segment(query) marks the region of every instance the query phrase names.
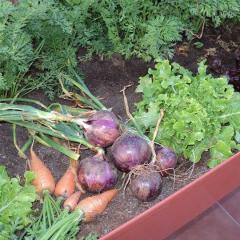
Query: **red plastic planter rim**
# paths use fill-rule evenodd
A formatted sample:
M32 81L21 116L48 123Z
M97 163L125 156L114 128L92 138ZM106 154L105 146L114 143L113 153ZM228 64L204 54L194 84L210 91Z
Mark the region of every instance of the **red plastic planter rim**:
M164 239L200 214L215 203L217 201L235 189L240 186L240 153L238 153L233 156L215 168L204 174L200 177L187 185L152 207L146 211L138 215L132 219L101 238L101 240L159 240Z

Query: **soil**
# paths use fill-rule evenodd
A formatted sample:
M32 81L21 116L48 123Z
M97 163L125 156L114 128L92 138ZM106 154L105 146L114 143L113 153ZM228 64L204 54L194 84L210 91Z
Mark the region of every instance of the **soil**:
M121 90L125 85L133 85L127 89L128 102L130 106L130 110L134 110L134 102L138 101L140 97L134 91L137 85L139 77L146 74L148 67L152 67L153 63L147 64L138 59L133 59L126 61L116 54L111 59L105 60L94 57L91 61L85 62L79 62L79 66L82 72L85 76L85 81L94 95L100 97L106 106L111 107L116 114L124 120L126 118ZM120 192L103 214L96 219L93 223L82 225L79 238L90 232L96 233L100 236L109 232L118 226L142 212L199 176L208 170L204 160L192 168L191 164L179 158L181 165L181 171L185 170L186 174L182 178L175 181L169 177L163 178L163 187L161 195L155 200L149 203L141 203L133 197L129 191L124 192ZM218 73L212 68L215 57L221 59L223 64L227 69L231 69L235 67L235 52L240 43L240 25L228 26L218 29L206 29L201 39L196 39L191 42L182 42L176 45L176 53L173 60L196 73L197 64L201 59L206 58L210 66L209 70L216 74ZM26 169L26 162L18 156L17 152L12 140L11 126L0 122L0 164L4 164L11 176L22 175ZM36 145L36 150L40 157L47 164L54 174L57 180L63 174L68 165L68 159L54 150L44 147L40 145ZM27 139L26 132L18 127L17 134L18 145L22 146ZM31 97L38 99L45 99L41 93L34 93ZM204 46L200 48L196 47L196 42L201 42ZM78 54L80 60L82 51L80 50Z

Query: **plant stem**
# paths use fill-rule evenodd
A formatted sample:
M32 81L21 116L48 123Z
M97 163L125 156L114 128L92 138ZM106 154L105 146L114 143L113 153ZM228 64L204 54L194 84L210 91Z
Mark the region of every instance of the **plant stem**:
M132 122L134 125L139 134L140 135L145 137L145 136L141 129L137 123L135 119L130 112L127 98L125 92L125 91L127 87L125 86L122 91L123 92L124 102L125 110L128 117Z
M97 98L90 92L88 88L79 76L75 71L75 70L71 68L72 69L70 69L73 74L74 74L78 81L78 82L75 81L71 78L67 76L65 76L69 81L83 92L90 98L98 105L100 109L105 110L107 110L107 108L100 102L98 98Z
M76 136L66 135L56 130L57 131L52 131L52 130L46 127L32 123L28 122L16 121L8 121L11 123L24 127L28 129L31 129L37 132L52 136L52 137L56 137L61 139L68 140L70 141L79 143L85 146L91 150L97 152L103 152L103 149L99 147L97 147L91 144L83 138L78 136Z
M31 146L33 139L34 138L30 137L29 138L22 147L21 150L24 154L25 153L27 149Z
M0 102L12 102L10 103L19 102L23 102L32 103L38 105L43 108L46 109L47 109L47 106L46 106L39 101L31 99L23 98L0 98Z
M99 109L99 106L95 103L87 98L76 93L69 92L64 86L61 80L59 80L63 93L64 91L65 96L73 100L82 102L83 103L90 107L92 107L94 109Z
M79 222L83 217L83 213L81 210L77 210L72 213L65 215L67 214L64 214L68 212L64 211L62 216L61 214L58 219L56 219L55 223L48 229L45 235L38 239L41 240L58 239L56 238L52 238L53 234L57 232L56 236L59 236L59 234L67 230L65 229L66 225L69 229L69 230L73 227L73 223L79 223Z
M13 139L14 145L18 152L18 154L21 158L28 159L27 157L22 150L18 145L17 143L16 130L16 124L14 124L12 125L13 135Z
M164 115L164 112L161 108L159 116L156 126L156 127L153 134L153 137L150 144L152 152L152 157L151 164L154 165L156 161L156 153L154 147L156 137L159 130L160 124Z
M55 149L69 157L70 159L77 160L80 158L80 155L63 146L52 140L46 136L44 134L40 133L40 136L42 136L38 138L42 140L51 147Z

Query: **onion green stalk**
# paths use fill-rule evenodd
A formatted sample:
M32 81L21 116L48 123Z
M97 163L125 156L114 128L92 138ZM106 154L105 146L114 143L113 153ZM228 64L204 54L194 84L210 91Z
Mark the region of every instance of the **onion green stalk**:
M92 111L81 108L79 108L63 105L58 103L54 103L50 105L46 108L50 111L55 111L59 112L63 114L70 114L74 116L80 116L78 115L85 116L85 115L87 116L92 114L96 112L97 111L92 110Z
M60 121L69 122L74 121L74 116L62 114L56 111L52 111L48 112L46 111L40 110L31 106L25 105L10 104L4 103L0 103L0 121L6 121L10 120L15 121L34 121L38 120L38 121L42 120L46 120L52 122Z
M45 120L49 122L65 122L74 123L78 124L82 122L83 118L82 118L85 114L86 112L81 113L77 116L72 115L69 113L64 114L57 111L46 111L40 110L34 107L26 105L20 105L14 104L0 103L0 121L43 121Z
M84 119L95 112L95 110L105 110L106 108L100 101L100 100L93 95L83 81L75 71L74 69L70 69L73 76L75 76L76 80L72 79L69 75L59 74L59 79L62 89L66 96L75 101L84 104L85 109L79 108L74 108L69 106L65 106L58 103L54 103L47 107L39 101L23 98L0 99L0 121L11 123L26 128L31 132L35 132L34 135L36 140L44 145L52 147L63 153L74 160L80 156L51 140L48 136L55 137L81 144L94 151L99 152L103 152L102 149L91 144L86 140L83 134ZM74 93L70 93L64 86L63 81L67 81L80 90L80 94ZM20 148L17 150L23 157L24 155ZM23 103L34 105L35 106L30 106ZM89 108L94 109L94 111L90 111ZM15 104L18 102L22 104Z
M0 102L8 102L12 103L17 102L25 102L38 105L42 108L45 109L47 109L47 106L46 106L42 103L36 100L24 98L2 98L1 97Z
M85 146L91 150L97 152L102 153L103 150L99 147L97 147L91 144L82 136L80 136L76 134L75 135L67 134L63 133L61 130L57 130L52 128L45 127L45 126L29 122L19 121L7 121L10 123L15 124L19 126L24 127L28 129L30 129L38 133L42 133L53 137L59 138L64 140L73 142L81 144Z
M62 90L64 93L65 94L63 98L67 98L68 100L68 98L74 101L76 101L86 105L87 107L91 107L91 108L99 110L100 109L102 108L98 106L93 100L88 98L89 97L79 95L79 94L73 92L69 92L64 86L61 79L59 79L60 84L62 88ZM65 78L69 79L74 82L76 82L69 77L70 76L65 76Z
M67 112L67 108L63 111L59 112L51 110L41 110L32 106L7 103L0 103L0 122L2 121L14 124L28 129L34 131L38 134L42 134L74 142L81 144L85 146L91 150L98 152L102 152L102 149L91 144L84 138L81 125L83 119L86 115L88 111L79 111L78 114L73 115ZM67 153L66 149L60 148L53 142L48 141L48 145L49 145L63 153L69 156L70 152ZM73 159L77 158L76 154ZM43 139L46 143L46 137L45 140Z
M69 149L58 143L54 141L45 135L41 133L40 132L39 136L35 135L33 135L33 138L37 141L43 145L48 146L46 147L51 147L62 153L70 158L70 159L77 160L80 158L80 154L78 154Z
M84 82L76 72L73 68L70 68L71 73L75 76L76 80L76 81L71 78L68 76L67 75L67 80L69 81L76 87L88 96L98 107L97 111L98 110L107 110L107 109L101 102L100 100L93 95Z

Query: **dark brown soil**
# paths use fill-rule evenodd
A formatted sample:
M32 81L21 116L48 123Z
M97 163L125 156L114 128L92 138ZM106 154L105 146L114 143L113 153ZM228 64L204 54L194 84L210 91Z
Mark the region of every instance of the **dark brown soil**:
M111 107L116 114L122 119L126 119L121 90L126 85L133 84L127 91L128 99L131 111L134 107L134 103L141 97L134 93L139 77L147 73L148 66L153 66L153 63L147 64L137 59L125 61L116 54L111 60L101 60L96 57L90 61L86 62L80 62L80 68L85 76L85 82L93 93L103 99L106 106ZM204 162L196 165L193 171L189 171L183 179L174 183L172 179L168 178L163 178L163 187L162 194L154 201L150 203L140 203L130 194L128 190L125 193L121 192L112 202L105 212L92 223L82 226L79 238L90 232L94 232L101 236L109 232L116 227L142 212L169 195L203 173L207 171ZM195 72L197 67L197 62L206 57L210 66L214 58L219 57L227 68L233 68L235 63L234 52L240 44L240 26L234 26L215 30L211 29L207 29L202 39L193 41L190 43L184 42L177 45L174 60L184 66ZM4 164L11 176L22 175L26 169L26 162L18 156L12 140L12 136L11 127L6 124L0 123L0 164ZM66 157L51 149L38 145L36 148L37 152L44 161L50 168L57 179L61 176L67 167L68 161ZM22 146L27 137L24 129L18 129L17 133L18 144ZM203 42L203 48L196 48L194 44L196 41ZM41 92L30 96L39 99L43 98ZM188 163L184 168L187 169L192 166Z

